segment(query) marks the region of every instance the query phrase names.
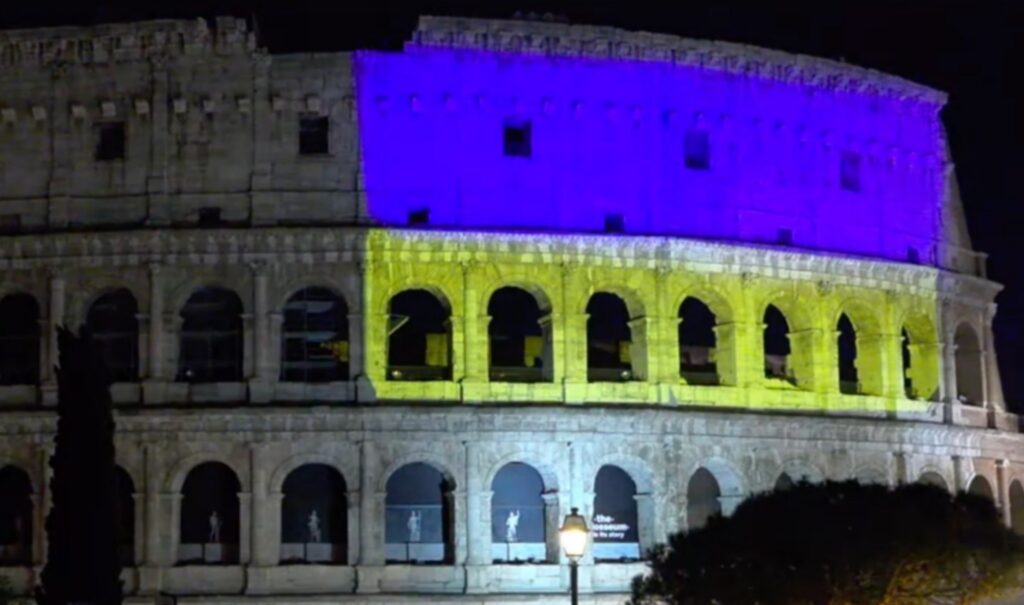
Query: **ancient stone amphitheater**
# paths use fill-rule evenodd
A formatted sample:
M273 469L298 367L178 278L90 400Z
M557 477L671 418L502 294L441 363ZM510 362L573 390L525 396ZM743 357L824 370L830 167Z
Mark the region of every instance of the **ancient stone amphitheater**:
M1017 417L1005 409L991 327L999 285L986 280L984 255L972 251L941 119L944 94L894 77L841 63L737 45L550 22L424 18L403 50L270 55L241 20L223 18L0 32L0 572L22 590L35 584L44 561L55 400L56 328L88 325L108 362L116 404L119 512L126 588L137 603L557 603L568 588L568 567L555 535L565 513L578 506L596 531L580 572L584 603L620 603L647 547L718 512L728 514L746 495L801 479L852 478L890 484L925 481L990 496L1009 525L1024 528L1024 455Z

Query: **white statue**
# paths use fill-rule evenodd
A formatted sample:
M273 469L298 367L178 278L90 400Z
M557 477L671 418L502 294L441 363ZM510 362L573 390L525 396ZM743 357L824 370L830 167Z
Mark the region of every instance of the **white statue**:
M510 511L505 521L506 529L506 542L517 542L517 531L520 517L520 513L519 509L514 511Z
M319 518L316 510L312 510L308 519L307 525L309 532L309 542L318 543L322 542L322 536Z
M417 511L412 511L407 522L407 526L409 535L408 542L419 542L421 538L421 514Z
M220 543L220 536L221 522L216 510L214 510L209 518L210 530L208 538L208 543L214 544L216 543Z

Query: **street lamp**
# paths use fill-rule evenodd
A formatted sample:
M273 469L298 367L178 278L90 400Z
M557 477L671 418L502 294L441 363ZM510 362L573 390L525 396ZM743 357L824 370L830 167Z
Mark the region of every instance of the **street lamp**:
M573 507L570 513L565 518L562 526L559 531L560 543L564 552L570 563L570 575L571 601L572 605L578 605L578 561L584 554L587 546L589 531L584 517L578 513L578 509Z

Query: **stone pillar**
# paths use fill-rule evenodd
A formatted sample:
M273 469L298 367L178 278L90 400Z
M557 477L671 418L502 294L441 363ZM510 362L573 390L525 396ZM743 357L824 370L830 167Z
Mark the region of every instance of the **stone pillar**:
M348 318L349 364L349 379L356 381L361 379L365 379L363 330L362 330L363 316L359 313L349 313Z
M953 334L948 334L942 346L943 390L945 396L945 400L950 403L958 403L958 388L956 376L956 351L955 338Z
M721 384L734 386L738 385L749 386L763 373L763 360L757 364L758 359L757 352L751 349L749 344L750 338L751 324L742 324L734 322L717 324L713 329L716 336L715 359L717 373ZM758 352L762 348L757 346Z
M485 382L489 380L489 364L490 360L489 341L489 327L492 317L486 314L467 314L465 316L465 354L465 381L470 382Z
M283 313L272 312L268 314L269 336L268 347L266 351L266 378L268 382L275 383L281 381L282 355L282 351L283 327L284 317Z
M465 490L466 525L465 530L467 538L467 566L485 566L491 562L490 548L491 538L489 514L485 515L484 510L485 500L489 511L491 493L483 483L480 466L481 455L479 443L467 440L464 444L466 465ZM483 587L473 586L471 581L466 589ZM469 580L473 579L473 572L468 572Z
M183 497L181 493L171 493L165 492L160 495L162 502L162 508L165 513L170 513L166 516L168 522L167 527L169 539L167 541L167 547L162 558L162 566L170 567L176 563L179 559L179 548L181 537L181 501Z
M562 515L560 508L560 500L558 492L545 492L542 496L544 507L546 554L546 561L554 563L561 561L561 552L558 533L558 530L561 526Z
M964 461L962 457L958 455L951 456L953 468L953 480L954 484L952 490L954 494L967 488L965 484L966 476L964 466Z
M361 495L361 490L349 490L346 495L347 549L345 561L346 565L353 566L359 561L361 546L360 534L361 504L362 500Z
M551 312L540 318L539 323L544 341L544 348L542 356L543 362L543 379L555 383L560 383L564 380L565 374L563 355L565 347L565 332L562 313Z
M41 370L41 378L43 386L43 403L52 405L56 404L57 390L56 376L54 368L59 362L58 327L64 324L65 308L65 289L66 283L64 277L58 273L50 276L49 285L49 300L48 319L45 331L46 337L45 355Z
M148 502L147 493L137 491L132 494L133 508L133 520L132 565L136 567L140 566L144 558L144 553L146 546L146 528L145 519Z
M249 397L251 402L267 402L272 398L271 387L271 340L269 316L268 288L269 276L266 264L261 262L250 263L253 279L253 314L251 339L246 333L245 350L252 353L252 369L249 375Z
M657 320L647 317L636 317L629 320L628 324L631 336L630 351L632 375L634 380L650 380L656 375L657 367L656 351L658 346L656 330L653 329L653 323Z
M465 342L466 337L465 332L465 322L462 316L453 314L448 323L448 328L451 340L451 347L450 345L451 357L449 361L451 369L451 379L456 382L462 382L466 377L466 366L467 360L465 356L466 347Z
M893 477L890 479L893 485L904 485L910 482L907 455L905 452L900 451L892 452L893 460Z
M992 325L994 310L988 313L984 319L984 347L985 353L984 362L987 370L988 388L985 399L1002 412L1006 409L1005 401L998 364Z
M999 459L995 461L996 475L996 500L1000 515L1005 526L1012 528L1012 510L1010 505L1008 472L1009 464L1009 460L1005 459Z
M826 375L827 363L823 363L822 340L821 330L813 328L796 331L790 331L789 336L790 348L789 363L793 369L799 389L820 392L833 392L839 389L830 389L830 381Z
M565 330L564 363L565 373L563 381L565 386L563 397L566 403L582 403L584 394L582 386L588 382L587 353L587 327L588 313L565 313Z
M659 540L659 535L657 528L656 517L659 512L656 506L654 497L649 493L638 493L633 496L636 503L637 513L637 524L638 540L641 558L647 550L655 545Z
M164 361L165 314L164 305L164 286L165 276L162 266L156 263L149 263L149 281L150 291L149 302L148 367L146 382L151 383L162 382L166 380ZM157 394L152 392L153 387L148 388L144 385L144 399L147 403L155 399L159 402L160 398Z
M251 560L253 535L252 492L238 492L239 506L239 558L238 563L243 566L249 564ZM266 531L262 527L260 531Z
M377 490L378 474L378 462L376 452L371 442L363 441L360 446L359 510L360 520L358 525L359 537L359 550L358 559L352 563L356 564L357 592L363 594L380 592L381 573L378 568L383 566L385 562L384 542L385 538L384 515L386 492Z

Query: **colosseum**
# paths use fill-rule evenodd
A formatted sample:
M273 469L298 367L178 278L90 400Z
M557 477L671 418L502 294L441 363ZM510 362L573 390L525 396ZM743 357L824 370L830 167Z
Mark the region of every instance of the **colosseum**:
M89 327L113 377L123 578L132 603L394 604L558 603L567 598L569 568L556 532L572 506L584 513L594 532L579 572L584 604L620 604L648 546L733 508L747 495L795 481L848 478L891 484L922 481L991 497L1007 524L1024 531L1024 441L1004 401L991 328L999 286L985 276L985 255L972 249L941 117L946 95L903 79L838 62L739 45L560 23L424 17L401 50L269 55L242 19L173 20L0 32L0 571L19 591L32 588L45 561L58 325Z

